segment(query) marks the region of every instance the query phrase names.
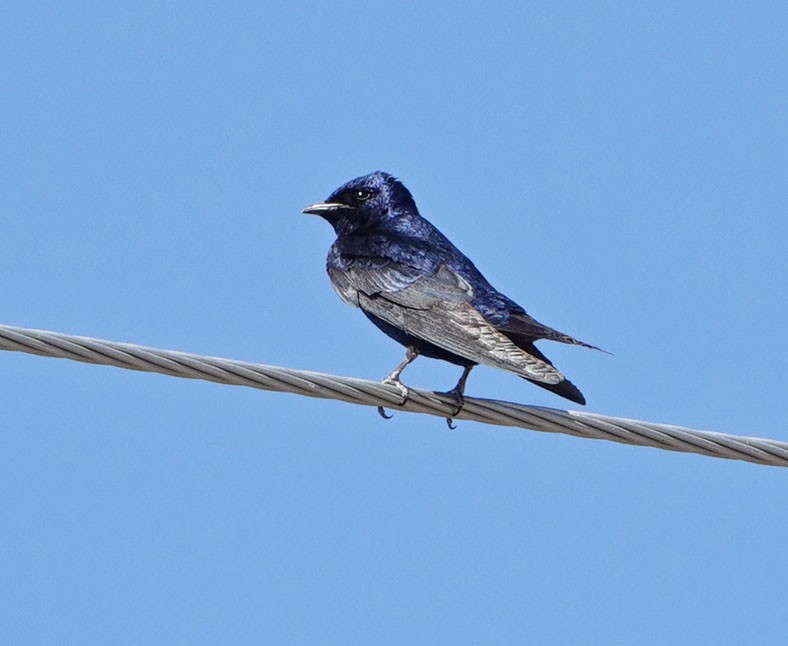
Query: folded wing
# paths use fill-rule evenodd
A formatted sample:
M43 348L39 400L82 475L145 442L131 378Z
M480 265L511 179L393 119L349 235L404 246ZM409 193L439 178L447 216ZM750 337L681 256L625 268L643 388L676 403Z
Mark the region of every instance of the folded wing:
M424 275L407 266L389 262L382 266L352 266L338 270L329 268L329 273L336 290L344 300L397 327L412 335L474 362L506 370L538 383L554 385L564 381L564 376L539 353L531 354L516 344L505 332L489 323L472 305L473 291L471 285L444 264L433 275ZM526 347L534 348L529 342Z

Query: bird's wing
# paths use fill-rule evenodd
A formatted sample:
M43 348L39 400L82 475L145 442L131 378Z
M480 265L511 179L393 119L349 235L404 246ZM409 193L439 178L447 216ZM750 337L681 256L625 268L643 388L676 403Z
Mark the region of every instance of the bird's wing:
M386 260L382 260L378 262L368 261L362 266L359 262L340 267L329 265L327 270L333 287L342 300L352 305L360 307L359 292L373 298L380 294L396 293L411 286L422 277L423 273L407 265Z
M338 272L329 271L335 287L344 299L414 336L469 360L510 371L532 380L548 384L556 384L564 380L563 375L549 363L524 351L487 321L472 305L473 289L468 282L445 265L441 265L436 273L426 275L406 266L391 263L383 267L351 267Z

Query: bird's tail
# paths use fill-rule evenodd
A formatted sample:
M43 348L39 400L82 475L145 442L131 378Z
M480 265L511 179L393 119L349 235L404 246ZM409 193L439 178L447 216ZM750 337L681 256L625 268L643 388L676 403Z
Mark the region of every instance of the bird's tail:
M496 326L498 330L510 337L519 346L521 341L527 343L531 341L543 339L550 340L597 350L610 354L609 352L598 347L582 341L541 323L529 315L524 311L514 313L505 325Z
M542 338L568 344L575 345L599 351L610 355L611 353L603 349L579 340L569 335L553 330L554 334L550 336L546 336Z

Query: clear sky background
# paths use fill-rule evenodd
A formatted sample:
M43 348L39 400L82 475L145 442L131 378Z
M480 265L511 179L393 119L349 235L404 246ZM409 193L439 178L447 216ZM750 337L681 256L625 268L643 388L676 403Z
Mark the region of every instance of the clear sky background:
M299 211L353 177L381 168L395 174L411 189L422 212L466 252L493 283L543 321L611 351L615 356L545 342L540 346L585 393L590 411L786 441L788 225L788 10L784 3L368 3L71 3L5 2L0 10L0 322L379 380L401 360L403 350L335 296L323 268L333 231ZM441 419L399 413L385 422L370 408L9 353L0 354L0 639L5 643L276 643L785 644L788 633L788 470L465 422L452 433ZM479 367L470 379L468 394L564 408L565 401L503 372ZM422 358L405 373L407 383L440 390L453 385L458 368Z

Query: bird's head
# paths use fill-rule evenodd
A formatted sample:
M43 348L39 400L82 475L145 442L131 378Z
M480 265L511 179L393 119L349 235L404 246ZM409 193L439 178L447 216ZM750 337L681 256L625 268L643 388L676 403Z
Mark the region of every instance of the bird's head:
M311 205L303 209L303 213L321 216L330 223L338 234L375 226L389 219L408 214L419 214L411 193L403 184L388 173L378 171L349 181L334 191L324 202Z

